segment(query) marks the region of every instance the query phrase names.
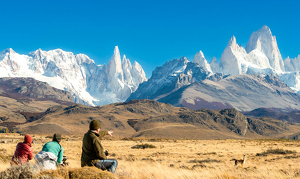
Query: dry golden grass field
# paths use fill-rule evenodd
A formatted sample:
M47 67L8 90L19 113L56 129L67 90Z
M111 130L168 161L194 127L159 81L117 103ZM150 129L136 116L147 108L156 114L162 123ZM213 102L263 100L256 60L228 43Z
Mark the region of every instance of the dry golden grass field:
M300 142L289 140L234 140L230 139L224 140L197 140L137 139L129 139L105 138L102 142L103 146L112 154L113 158L117 159L119 164L115 174L115 178L126 179L138 179L149 178L153 179L196 178L222 178L224 179L247 178L251 179L256 178L267 178L271 179L284 178L300 178ZM14 152L17 143L23 141L23 136L16 134L0 134L0 142L5 141L0 144L0 171L6 171L10 166L9 161ZM66 169L73 170L80 167L80 159L81 153L82 137L77 136L64 136L62 143L64 150L64 155L66 155L70 164ZM40 135L32 135L34 139L33 148L34 154L38 153L46 142L52 140L49 137ZM242 159L246 154L246 161L243 167L240 166L236 167L231 159ZM132 146L142 145L146 144L157 147L155 148L136 149ZM31 163L35 163L32 159Z

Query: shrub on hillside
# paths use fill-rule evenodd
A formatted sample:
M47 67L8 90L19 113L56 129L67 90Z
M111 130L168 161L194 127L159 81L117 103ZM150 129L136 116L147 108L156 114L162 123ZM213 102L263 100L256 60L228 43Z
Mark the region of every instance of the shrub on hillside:
M289 150L277 149L268 149L268 150L261 153L257 153L256 156L267 156L269 154L282 154L280 155L292 154L296 153L298 152Z
M207 158L209 159L199 160L196 159L188 161L188 163L201 163L199 164L204 163L210 163L214 162L218 163L222 162L220 160L212 159L211 159Z
M139 144L141 145L136 145L130 148L135 149L140 149L151 148L155 148L157 147L151 144Z

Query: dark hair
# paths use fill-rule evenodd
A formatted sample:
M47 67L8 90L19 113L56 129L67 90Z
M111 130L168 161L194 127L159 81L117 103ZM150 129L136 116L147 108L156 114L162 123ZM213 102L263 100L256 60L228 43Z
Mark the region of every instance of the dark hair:
M59 143L60 142L62 138L60 133L55 133L53 136L53 141L55 141Z

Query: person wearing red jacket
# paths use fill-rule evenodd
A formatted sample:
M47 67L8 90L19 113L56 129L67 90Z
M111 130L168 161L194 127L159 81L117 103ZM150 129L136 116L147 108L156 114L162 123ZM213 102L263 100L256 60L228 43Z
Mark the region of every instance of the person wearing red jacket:
M17 144L15 153L14 154L10 163L12 165L22 165L27 164L27 162L33 158L33 151L31 145L32 141L32 137L31 136L27 134L24 138L24 142L23 143L21 142Z

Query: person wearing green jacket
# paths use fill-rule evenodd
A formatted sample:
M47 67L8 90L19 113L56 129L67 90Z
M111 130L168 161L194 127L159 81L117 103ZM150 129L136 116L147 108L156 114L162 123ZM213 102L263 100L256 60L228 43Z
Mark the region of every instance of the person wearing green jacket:
M36 166L41 170L57 169L56 168L56 166L60 164L62 162L63 156L63 147L60 145L61 139L62 138L60 133L56 133L53 135L53 139L52 141L45 144L42 149L35 157L37 164Z
M89 128L90 130L86 133L85 134L83 138L82 150L81 161L81 167L90 166L94 166L98 168L103 170L107 170L113 173L114 173L118 164L117 160L113 159L108 159L109 155L106 155L100 139L105 136L107 135L112 136L113 131L100 131L101 125L100 121L95 120L91 120Z

